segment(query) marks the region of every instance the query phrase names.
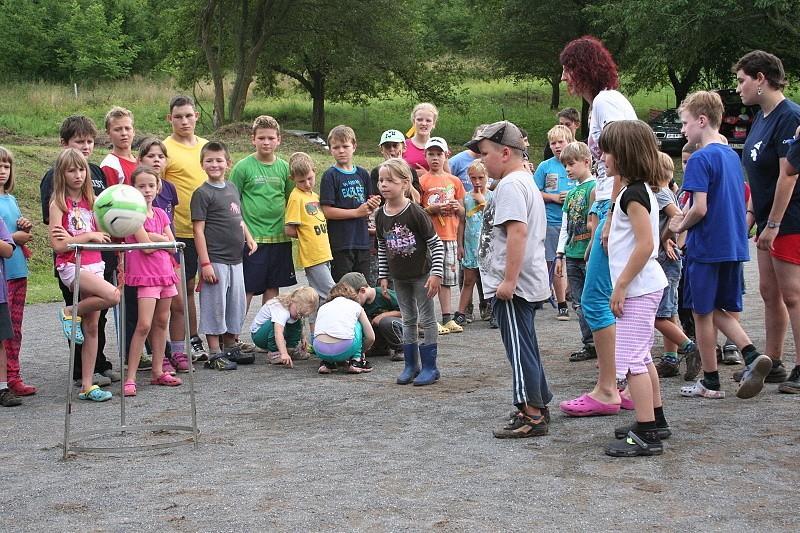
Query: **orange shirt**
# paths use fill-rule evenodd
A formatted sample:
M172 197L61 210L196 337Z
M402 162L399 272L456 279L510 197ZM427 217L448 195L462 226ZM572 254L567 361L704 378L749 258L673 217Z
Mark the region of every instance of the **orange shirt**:
M465 190L459 178L450 174L432 175L428 173L419 178L422 191L421 205L425 208L431 205L442 205L453 199L459 200L463 204ZM444 241L456 241L458 236L458 229L459 219L456 213L449 215L431 215L433 225L438 236Z

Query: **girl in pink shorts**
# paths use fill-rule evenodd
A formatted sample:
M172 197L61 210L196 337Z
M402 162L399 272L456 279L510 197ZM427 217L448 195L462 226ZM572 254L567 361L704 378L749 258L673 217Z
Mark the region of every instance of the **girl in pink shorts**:
M135 396L137 392L136 385L136 374L145 341L149 336L153 354L151 376L151 385L176 386L183 384L181 380L163 371L167 334L172 298L177 295L176 285L178 281L169 251L163 250L133 250L126 252L125 271L125 284L137 287L138 317L136 329L131 340L126 380L123 388L125 396ZM128 243L157 242L174 241L168 216L165 211L152 205L160 189L161 183L159 172L148 166L140 166L132 174L131 183L145 198L147 205L147 218L139 231L124 240Z

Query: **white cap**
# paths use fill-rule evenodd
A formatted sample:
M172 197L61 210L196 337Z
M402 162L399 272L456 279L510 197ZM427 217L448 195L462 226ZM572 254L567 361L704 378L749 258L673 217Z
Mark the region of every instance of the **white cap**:
M443 150L443 152L448 153L449 151L448 146L445 140L441 137L431 137L426 143L424 147L425 151L426 150L433 147L437 147Z

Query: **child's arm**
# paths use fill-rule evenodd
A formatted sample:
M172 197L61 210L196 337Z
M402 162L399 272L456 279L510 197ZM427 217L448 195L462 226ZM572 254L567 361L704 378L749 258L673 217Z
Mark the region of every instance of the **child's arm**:
M285 326L277 322L273 322L273 326L275 337L275 341L280 357L280 364L286 365L290 368L293 368L293 361L289 355L284 336Z
M0 219L0 257L6 259L10 258L13 254L15 248L14 241L12 236L9 232L6 225Z
M285 224L284 229L285 234L290 237L294 238L298 238L297 224Z
M700 222L705 216L707 212L707 192L692 192L690 203L685 210L685 214L679 214L671 218L669 225L669 229L675 233L682 233Z
M207 283L213 284L217 283L217 279L207 251L207 244L204 232L205 224L205 220L194 220L192 223L195 244L202 280Z
M49 216L50 241L52 249L57 253L63 253L68 251L68 244L80 244L93 242L102 243L107 243L111 242L110 236L102 232L87 232L77 236L71 236L60 224L64 212L54 204L56 203L51 203L50 207Z
M660 236L664 250L668 258L674 261L679 258L674 249L677 246L676 241L678 240L674 232L669 229L669 222L664 231ZM681 214L680 209L673 203L668 203L662 210L670 220L674 217Z
M375 340L375 334L369 319L366 314L366 312L362 309L359 317L359 321L362 327L363 334L362 349L365 351L371 347Z
M444 244L434 231L433 235L427 240L427 244L431 259L431 269L429 277L425 284L427 291L427 297L432 298L437 295L443 278L444 264Z
M568 217L566 211L562 211L562 221L557 248L555 271L554 273L556 277L562 277L564 274L564 259L565 247L568 241L567 225Z
M245 242L248 247L249 251L249 255L252 255L257 249L257 244L253 238L246 225L244 221L242 221L241 224L245 240Z
M373 208L371 208L370 200L363 203L357 208L352 209L342 208L327 205L323 205L322 208L323 213L328 220L345 220L363 218L369 216Z
M460 262L464 257L464 244L465 222L466 214L462 213L459 217L459 222L457 230L457 258Z
M651 255L654 245L649 213L645 206L635 201L629 201L627 207L627 214L630 220L635 239L635 246L625 267L617 279L612 294L610 304L612 312L618 317L622 316L627 290L630 283L643 269Z
M514 220L510 220L504 223L507 238L506 249L506 269L504 279L499 285L496 290L496 297L502 300L510 300L513 298L519 274L521 270L523 261L528 231L527 224L521 221Z

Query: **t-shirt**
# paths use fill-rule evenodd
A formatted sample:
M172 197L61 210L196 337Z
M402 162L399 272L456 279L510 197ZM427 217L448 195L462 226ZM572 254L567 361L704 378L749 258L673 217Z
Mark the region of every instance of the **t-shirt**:
M462 267L474 269L478 268L478 250L480 243L480 237L483 224L485 204L494 195L494 191L486 190L483 195L485 201L482 205L476 201L471 193L467 194L464 201L465 207L465 215L464 238L463 246L464 248L464 256L462 260Z
M677 197L669 187L663 187L655 193L656 202L657 202L659 213L659 256L664 250L663 243L661 240L661 235L663 235L667 229L670 218L664 210L668 206L672 204L677 207L678 203Z
M161 189L158 194L154 199L152 205L165 211L171 222L173 221L175 205L176 207L178 205L179 201L176 189L174 185L168 181L161 179Z
M658 252L659 211L654 193L644 181L637 181L621 190L618 198L616 212L612 219L608 242L609 269L611 277L612 285L616 284L618 278L625 268L637 244L632 224L628 214L628 208L633 203L640 203L648 212L653 242L647 262L640 272L631 280L626 293L626 298L631 298L663 290L668 284L667 279L661 266L656 260Z
M364 168L356 166L352 171L347 171L331 166L322 176L320 186L320 205L346 209L355 209L365 202L373 193L370 186L370 179L369 174ZM339 220L331 220L327 221L331 251L356 250L370 250L370 244L367 217Z
M433 228L430 218L418 204L409 202L403 210L393 215L386 214L386 206L381 207L376 213L376 235L378 243L378 263L380 279L391 277L400 280L411 280L430 275L442 277L443 273L444 249L441 241Z
M371 189L374 194L379 194L379 174L380 164L374 168L370 172ZM422 195L422 190L419 181L418 173L415 169L411 168L412 182L412 186ZM381 205L385 204L385 199L381 196Z
M269 300L260 308L253 321L250 328L250 332L254 333L258 331L262 325L269 321L275 324L279 324L285 327L287 323L292 324L297 322L298 318L291 318L289 310L282 305L279 300L273 298Z
M101 162L100 166L106 178L107 185L110 186L123 183L131 186L131 176L138 165L138 160L131 161L123 159L112 153L108 153Z
M635 111L630 103L622 94L615 90L604 90L599 92L592 102L589 124L589 134L587 142L596 164L595 174L597 181L595 193L596 201L611 199L613 184L613 176L607 176L605 166L600 158L602 152L599 147L600 134L607 123L622 120L633 120L637 119Z
M284 221L286 201L295 184L289 177L289 167L287 162L279 158L269 164L259 161L253 153L240 161L234 166L229 179L240 190L244 220L256 243L272 243L291 242L284 232Z
M49 209L53 188L53 168L49 168L43 177L40 183L40 198L42 213L42 220L45 225L49 225ZM107 188L106 182L106 178L101 168L95 164L89 163L90 172L92 181L93 191L96 197Z
M590 200L591 194L597 184L595 178L589 178L567 193L562 209L562 233L565 237L562 250L560 241L558 251L564 253L566 258L583 260L591 235L587 222L588 215L591 205Z
M313 192L305 192L296 187L291 191L285 211L285 224L296 226L300 261L301 265L306 268L332 260L332 256L328 236L326 219L320 207L319 196Z
M698 262L709 263L749 260L748 237L746 222L746 208L744 202L744 181L741 164L737 155L729 146L718 143L712 143L693 153L689 159L684 174L683 191L707 193L707 211L702 220L688 229L686 243L686 256Z
M7 287L6 280L7 280L5 271L4 261L0 260L0 303L7 303ZM0 219L0 240L1 240L11 245L15 252L17 248L10 233L2 219Z
M15 197L9 194L0 194L0 216L5 224L8 232L12 235L18 230L17 221L22 215ZM28 274L28 268L27 259L25 258L22 246L15 246L12 256L2 261L5 265L5 280L9 280L27 278Z
M337 339L346 340L355 338L355 325L358 321L363 310L361 306L358 302L340 296L324 304L318 309L316 321L314 327L314 336L325 334Z
M429 166L425 156L425 150L416 146L410 138L405 140L406 149L403 155L403 159L408 163L411 168L418 171L418 166L422 166L425 170L429 170Z
M753 209L759 233L765 228L773 203L779 172L779 158L788 158L791 141L800 122L800 105L788 99L784 99L766 118L761 110L757 113L752 126L745 141L742 153L742 161L748 176L751 188ZM800 233L800 182L796 182L790 200L778 231L779 235Z
M470 192L473 188L468 173L469 166L477 159L479 159L479 156L475 156L470 150L464 150L449 158L448 161L451 173L459 178L466 192Z
M370 320L385 312L395 311L399 311L400 309L396 296L395 291L391 289L387 289L388 294L388 298L384 297L381 287L375 287L376 294L375 299L371 302L366 302L363 304L363 308Z
M66 212L62 212L61 226L66 230L69 235L73 237L90 232L98 231L95 218L92 210L86 198L82 198L77 202L67 197L65 201L67 208ZM102 259L100 252L93 250L83 250L81 253L81 265L86 265L99 263ZM66 263L74 263L76 254L74 250L67 251L55 254L55 265L57 269L62 265Z
M420 183L423 191L421 201L423 207L434 205L442 205L454 199L463 202L465 194L464 188L459 179L452 175L446 173L439 175L426 174L420 177ZM454 213L450 215L430 215L435 229L441 240L446 241L456 241L458 237L459 216Z
M555 157L542 162L537 168L533 176L534 181L541 192L549 194L558 194L562 192L567 192L575 188L576 181L568 177L566 169L559 159ZM545 201L547 221L548 226L561 226L563 212L561 203Z
M550 284L545 256L544 242L546 231L546 221L545 208L541 194L536 188L528 172L520 170L510 173L501 179L485 209L484 226L479 253L479 266L484 295L488 298L495 296L496 290L505 277L507 253L507 234L504 223L514 221L523 222L527 227L527 237L523 259L515 290L516 295L530 302L544 301L550 297Z
M190 201L195 190L203 184L207 177L202 167L200 155L202 148L208 141L199 137L195 137L196 142L192 147L175 141L171 136L164 139L164 144L167 148L169 155L168 162L164 174L164 178L175 186L178 196L179 202L175 207L173 219L176 237L185 238L193 238L192 222L190 207Z
M178 284L178 278L174 270L170 252L166 248L147 253L141 250L130 250L126 252L125 270L125 284L132 286L154 287ZM153 216L145 219L143 226L148 233L163 234L165 228L170 227L170 221L166 212L157 207L153 207ZM125 238L125 243L137 243L136 236L132 235Z
M222 186L218 187L206 182L201 185L192 195L190 205L192 221L205 221L204 233L210 262L232 265L242 263L245 239L241 225L242 221L239 192L234 184L225 181Z

